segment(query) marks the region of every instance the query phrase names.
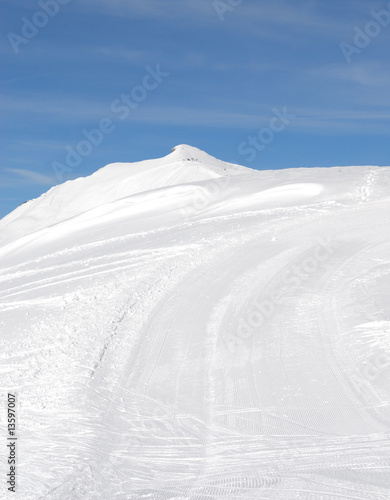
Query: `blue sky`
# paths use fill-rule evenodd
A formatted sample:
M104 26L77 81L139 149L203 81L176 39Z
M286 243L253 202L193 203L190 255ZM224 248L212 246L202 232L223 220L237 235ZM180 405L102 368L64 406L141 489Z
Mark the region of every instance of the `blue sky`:
M0 103L1 111L0 216L4 216L21 203L37 196L61 181L88 175L110 162L133 161L164 156L177 144L186 143L200 148L221 159L259 169L344 165L389 165L390 83L390 2L359 0L219 0L62 0L1 0L1 51ZM65 160L70 148L76 150L87 133L103 124L106 130L94 136L96 144L71 164ZM47 2L51 4L51 16L41 13ZM382 12L381 22L374 20L373 10ZM122 98L127 95L131 102L123 108ZM276 122L278 113L291 118ZM258 146L248 146L250 137ZM59 165L67 168L59 176ZM156 73L164 76L146 78Z

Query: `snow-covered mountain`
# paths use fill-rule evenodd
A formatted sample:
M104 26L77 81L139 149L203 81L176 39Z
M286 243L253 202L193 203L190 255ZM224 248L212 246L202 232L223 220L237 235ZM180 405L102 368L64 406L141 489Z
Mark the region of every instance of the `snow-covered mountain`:
M37 199L29 201L19 207L0 222L1 243L12 240L16 238L76 217L90 210L114 203L128 196L170 186L240 174L250 170L244 167L223 162L196 148L184 145L179 145L172 149L172 153L164 158L133 163L114 163L100 169L92 175L86 178L82 177L54 187Z
M17 498L30 500L241 499L385 499L389 496L390 360L390 167L343 167L257 171L217 160L196 148L180 145L164 158L135 163L113 163L86 177L64 183L20 207L0 221L1 293L1 399L6 402L8 392L17 392ZM5 480L1 481L0 496L9 494ZM3 479L8 465L2 462Z

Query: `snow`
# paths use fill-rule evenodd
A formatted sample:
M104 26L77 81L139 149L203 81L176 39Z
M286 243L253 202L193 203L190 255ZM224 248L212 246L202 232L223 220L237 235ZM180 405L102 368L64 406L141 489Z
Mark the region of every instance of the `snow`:
M246 499L387 499L389 495L390 353L390 168L367 166L257 171L223 162L191 146L179 145L165 158L133 163L114 163L88 176L56 186L37 199L24 204L1 221L1 397L4 402L8 391L18 392L17 498L25 500ZM0 497L7 497L5 480L1 481Z
M38 229L49 227L79 215L87 211L138 193L151 191L158 188L211 179L234 174L239 174L247 171L246 167L224 163L196 148L184 145L174 147L171 154L161 159L144 161L135 163L114 163L100 169L91 176L70 181L53 188L39 198L28 202L22 205L0 222L1 239L0 243L12 240L20 236L33 233Z

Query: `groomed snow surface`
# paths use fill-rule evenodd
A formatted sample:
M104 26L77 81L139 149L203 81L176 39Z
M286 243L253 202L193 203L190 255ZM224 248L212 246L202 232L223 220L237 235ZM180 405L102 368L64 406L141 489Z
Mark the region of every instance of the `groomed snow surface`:
M256 171L222 162L197 149L181 145L165 158L130 164L111 164L89 177L67 182L16 209L0 222L1 306L0 397L6 407L7 392L17 391L17 494L7 492L5 455L2 451L0 497L28 500L183 500L240 499L386 500L390 494L390 300L390 167L344 167ZM4 409L0 418L5 448Z

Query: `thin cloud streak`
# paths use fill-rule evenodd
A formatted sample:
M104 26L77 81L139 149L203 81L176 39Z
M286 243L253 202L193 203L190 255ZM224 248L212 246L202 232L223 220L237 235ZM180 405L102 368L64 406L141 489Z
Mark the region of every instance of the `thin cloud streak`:
M76 130L90 126L93 121L97 122L106 117L110 118L116 123L130 124L137 123L191 126L217 126L227 128L242 128L266 126L272 113L272 109L267 109L264 105L260 113L243 113L218 109L196 109L178 106L152 106L147 104L133 111L129 118L122 122L110 111L110 103L105 104L75 100L65 100L57 101L44 96L22 100L3 99L2 108L13 115L17 119L18 114L25 116L29 115L49 123L72 123ZM390 119L390 110L358 110L346 108L342 109L291 107L290 112L298 115L293 127L312 133L314 126L323 131L329 129L340 129L338 125L345 126L345 121L358 122L353 124L354 129L359 129L369 131L371 121L385 122ZM258 103L253 103L253 109L259 108ZM284 108L283 102L274 107ZM250 102L246 106L250 108Z
M353 65L339 64L328 65L318 69L309 70L306 75L324 79L324 78L342 83L350 83L370 87L385 87L387 89L390 84L390 72L388 68L384 66L380 61L363 61Z
M4 168L3 171L9 173L13 174L23 179L23 181L28 182L34 184L45 186L52 186L56 181L54 177L48 176L37 172L32 170L15 168ZM20 183L20 179L15 179L15 183ZM10 182L9 178L7 182Z

